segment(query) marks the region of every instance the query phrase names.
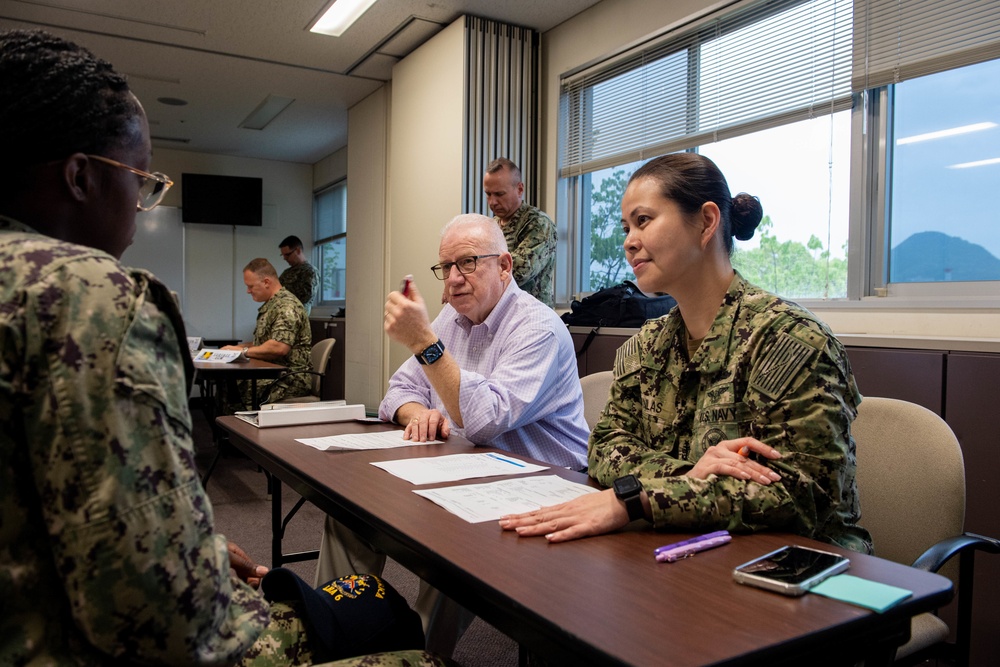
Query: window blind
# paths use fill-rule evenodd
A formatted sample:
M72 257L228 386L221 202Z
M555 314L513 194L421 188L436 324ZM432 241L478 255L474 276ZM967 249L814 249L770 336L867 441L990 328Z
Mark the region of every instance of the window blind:
M851 106L851 76L853 9L851 0L770 0L737 3L655 40L562 79L560 102L560 175L564 177L590 172L845 109Z
M1000 58L1000 0L855 0L855 35L852 86L855 91L878 87L913 78L990 60Z
M318 245L329 241L346 233L346 180L323 190L316 194L314 198L314 243Z

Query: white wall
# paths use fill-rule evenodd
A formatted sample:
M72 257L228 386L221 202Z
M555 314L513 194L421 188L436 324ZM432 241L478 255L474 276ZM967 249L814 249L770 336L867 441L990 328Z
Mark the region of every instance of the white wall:
M439 33L393 68L389 152L387 249L388 289L395 289L403 275L412 274L433 319L440 310L442 285L428 269L437 262L441 227L461 212L464 72L464 19L459 19ZM411 354L398 344L390 344L388 367L390 374ZM378 312L380 330L382 312L381 307Z
M386 270L386 214L388 154L388 127L392 86L387 84L350 109L348 138L350 150L347 163L349 175L347 197L348 235L346 262L347 272L346 301L347 305L345 353L345 397L349 403L362 403L373 410L380 402L387 385L387 343L381 328L383 307L387 291Z
M166 195L163 204L172 207L181 207L182 172L255 177L263 178L263 227L236 227L186 223L184 227L184 254L175 261L183 264L184 285L184 317L189 334L211 338L236 338L247 340L252 336L258 305L246 293L241 270L252 258L263 257L269 259L280 273L286 266L278 250L278 243L289 234L298 235L307 245L312 237L312 166L308 165L162 149L157 149L152 160L153 169L168 174L176 184Z
M411 352L388 340L383 331L383 307L387 293L397 288L401 277L412 273L433 318L440 310L441 285L428 269L436 263L441 227L461 211L462 142L464 74L464 19L457 20L393 67L393 81L349 110L347 288L346 397L349 402L362 402L371 409L377 405L386 391L388 378Z
M644 0L605 0L542 35L542 98L541 207L554 216L558 215L556 194L559 84L560 75L613 53L665 28L680 24L693 17L711 11L721 3L708 0L677 0L669 3ZM852 307L833 306L812 308L839 334L876 334L925 336L933 338L1000 338L1000 313L996 309L962 310L888 308L883 304L869 301Z
M335 183L346 177L348 173L348 149L345 147L328 156L317 163L313 165L313 191L315 192Z

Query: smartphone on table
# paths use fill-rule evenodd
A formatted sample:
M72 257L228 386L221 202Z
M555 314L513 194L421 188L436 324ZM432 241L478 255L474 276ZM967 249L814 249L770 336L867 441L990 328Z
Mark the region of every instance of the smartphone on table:
M791 596L800 596L828 577L846 571L850 564L849 558L837 554L800 546L786 546L736 567L733 572L734 579L739 583L758 587Z

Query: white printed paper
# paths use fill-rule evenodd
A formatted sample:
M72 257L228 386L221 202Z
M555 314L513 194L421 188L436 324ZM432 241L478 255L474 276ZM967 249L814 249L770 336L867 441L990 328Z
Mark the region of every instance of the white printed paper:
M502 516L527 512L562 503L585 494L599 490L552 475L531 477L518 478L493 482L414 491L468 522L477 523L493 520L499 520Z
M228 350L206 349L193 354L193 361L212 363L229 363L239 358L242 353L240 350Z
M460 454L370 463L414 484L423 484L436 483L466 479L536 472L547 469L548 467L528 463L506 455L491 452L479 454Z
M423 442L403 439L404 430L393 430L367 433L348 434L301 439L296 440L301 443L323 451L333 448L339 448L359 450L382 449L432 444L441 444L441 440L435 440Z

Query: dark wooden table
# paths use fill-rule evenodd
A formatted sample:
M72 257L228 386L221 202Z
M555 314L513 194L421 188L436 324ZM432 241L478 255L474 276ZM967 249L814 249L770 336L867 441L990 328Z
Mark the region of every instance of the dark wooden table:
M299 438L390 428L349 423L258 429L230 416L218 420L238 448L310 501L349 526L406 567L520 643L555 664L594 665L795 665L850 664L863 657L883 661L907 638L910 616L946 604L952 597L952 583L943 577L792 535L769 533L735 537L730 544L673 564L655 562L652 552L656 547L691 535L655 531L637 521L632 530L550 546L543 538L521 538L492 522L470 524L411 492L416 487L373 466L371 462L469 451L469 442L456 438L442 445L383 450L323 452L294 441ZM910 599L882 614L815 595L793 598L734 583L731 574L733 567L786 544L800 544L843 553L851 558L850 574L909 589L914 593ZM555 468L546 471L574 481L591 483L585 475Z
M196 370L195 382L203 380L212 383L249 380L251 384L252 409L257 410L259 406L257 392L257 379L277 379L287 370L286 366L256 359L250 359L245 361L238 360L228 363L193 362Z
M249 379L251 388L252 409L259 409L257 386L257 379L277 379L287 370L286 366L256 359L238 360L229 363L193 362L196 372L194 381L200 386L202 409L212 429L213 439L218 448L211 462L202 477L202 484L206 487L214 469L222 455L222 448L219 442L218 432L215 419L218 415L217 399L219 394L219 385L229 383L229 391L236 391L236 382Z

